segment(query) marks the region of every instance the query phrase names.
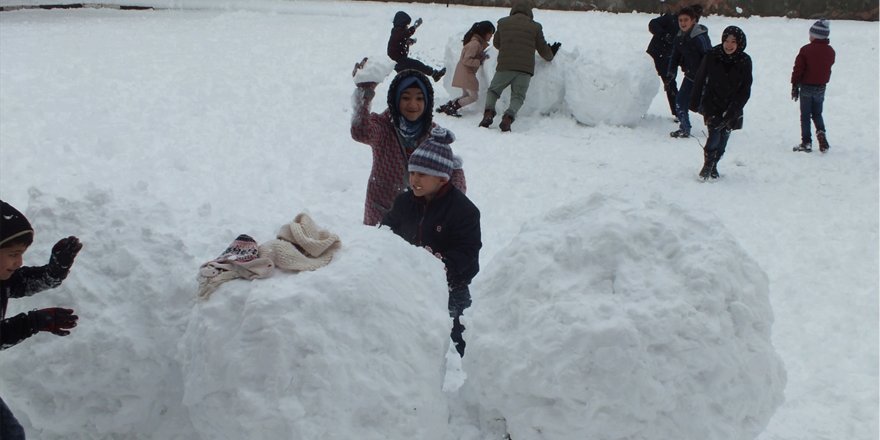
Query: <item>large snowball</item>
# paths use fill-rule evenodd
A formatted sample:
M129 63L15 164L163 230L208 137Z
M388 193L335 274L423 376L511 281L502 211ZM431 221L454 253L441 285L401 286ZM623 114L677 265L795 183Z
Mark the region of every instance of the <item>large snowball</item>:
M637 124L647 111L660 86L653 65L643 52L623 53L615 48L592 47L582 53L578 46L570 50L563 47L550 63L535 54L535 73L531 80L525 102L518 115L544 115L554 113L571 114L578 122L588 125L606 124L631 126ZM480 100L463 111L482 113L488 87L497 66L498 51L491 45L488 50L490 57L477 72ZM461 89L451 87L453 74L460 57L462 41L451 37L447 42L444 54L444 65L449 66L449 74L442 80L449 98L456 98L461 95ZM511 88L507 87L496 104L496 111L500 114L509 106Z
M469 383L479 389L479 404L487 410L497 410L506 419L511 437L534 440L609 439L668 440L750 439L760 433L784 398L785 370L770 341L773 316L768 297L768 277L715 219L698 220L656 197L643 204L595 195L584 201L557 209L523 227L507 248L488 264L475 291L481 295L471 311L468 354Z
M179 346L185 357L183 372L185 388L184 402L199 433L206 439L343 439L355 432L360 439L443 439L446 433L448 412L442 386L444 378L443 360L448 344L450 326L446 310L446 287L442 264L424 250L410 245L389 231L360 226L342 235L343 247L328 266L311 273L279 274L267 280L227 283L206 302L193 309L189 325Z

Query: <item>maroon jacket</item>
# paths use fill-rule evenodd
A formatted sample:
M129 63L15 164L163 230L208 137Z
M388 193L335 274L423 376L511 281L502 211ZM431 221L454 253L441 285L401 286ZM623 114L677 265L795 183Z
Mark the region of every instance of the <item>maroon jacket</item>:
M829 39L816 39L801 48L796 58L791 78L791 84L824 85L829 82L831 73L831 67L834 63L835 59L835 52L831 46Z
M372 149L373 161L368 183L364 212L364 225L378 225L383 217L392 207L396 196L409 186L408 179L408 160L414 149L406 149L401 145L389 109L379 114L370 111L375 85L357 88L355 99L355 106L351 126L351 136L355 141L369 145ZM450 182L462 192L466 192L466 181L462 169L454 169L451 177ZM430 130L426 130L424 138L419 140L418 145L427 138Z

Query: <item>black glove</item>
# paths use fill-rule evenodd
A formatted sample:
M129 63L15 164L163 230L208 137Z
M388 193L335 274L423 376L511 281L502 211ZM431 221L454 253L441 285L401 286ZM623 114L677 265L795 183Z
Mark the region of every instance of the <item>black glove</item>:
M454 318L463 314L463 311L471 305L471 298L468 286L463 286L451 288L450 287L448 301L448 308L450 316Z
M71 236L60 240L53 246L49 263L49 267L52 272L58 275L66 275L73 263L76 256L81 249L83 245L76 236Z
M417 41L417 39L415 38L408 38L406 42L408 46L414 45Z
M415 22L414 22L412 27L414 28L418 28L423 22L422 18L417 18Z
M561 44L560 42L556 42L551 45L550 44L551 51L555 56L561 46Z
M61 336L65 336L71 333L65 329L70 329L76 327L78 316L73 314L75 310L62 308L45 308L47 309L33 310L27 314L31 327L35 331L46 331Z
M792 84L791 95L791 99L796 102L798 101L799 97L799 85L797 84Z

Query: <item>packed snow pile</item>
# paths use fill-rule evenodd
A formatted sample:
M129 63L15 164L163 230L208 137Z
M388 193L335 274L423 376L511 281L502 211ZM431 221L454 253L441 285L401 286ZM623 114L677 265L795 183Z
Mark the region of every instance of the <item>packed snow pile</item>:
M182 223L172 208L147 196L123 201L108 192L94 190L79 200L59 199L32 190L29 204L20 207L33 222L37 239L25 257L26 265L44 265L54 240L74 233L85 243L70 275L61 287L10 302L10 316L34 308L57 306L75 308L80 323L67 338L41 333L3 352L0 363L4 378L0 391L31 437L46 440L116 438L208 439L349 438L377 439L395 438L443 439L447 431L447 403L442 389L450 326L446 308L446 284L442 263L426 251L410 245L386 229L369 228L356 221L337 223L332 230L344 241L329 265L312 272L292 273L276 270L270 278L251 281L232 280L221 285L206 302L196 299L198 265L217 256L237 234L233 233L216 242L211 254L195 256L190 243L169 232ZM259 240L269 240L275 231L269 230Z
M651 64L645 61L644 53L623 53L612 48L591 46L588 50L562 48L551 63L546 61L536 54L535 73L531 80L525 103L517 115L545 115L558 112L569 114L582 124L593 126L599 124L633 126L645 115L660 87L660 83ZM463 111L481 113L485 103L487 90L496 69L498 52L491 44L487 51L489 58L477 72L480 87L479 101ZM462 43L460 39L450 37L444 52L444 64L449 71L442 81L451 100L461 95L461 89L452 87L453 74L460 57ZM510 92L508 87L496 104L496 110L500 115L509 104Z
M554 440L589 438L656 440L751 439L760 434L782 401L786 376L782 362L769 341L773 319L766 275L717 221L698 220L655 196L641 204L595 194L587 200L560 208L525 225L513 241L488 264L475 291L480 293L471 310L468 356L464 359L470 385L477 388L479 404L486 410L496 410L506 419L508 431L513 439Z

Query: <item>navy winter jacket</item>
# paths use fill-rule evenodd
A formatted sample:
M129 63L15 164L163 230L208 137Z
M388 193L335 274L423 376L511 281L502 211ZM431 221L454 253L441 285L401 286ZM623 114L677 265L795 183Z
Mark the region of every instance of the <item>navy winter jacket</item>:
M410 191L404 192L396 198L392 210L385 215L382 224L390 227L392 231L413 245L423 247L443 261L446 267L447 283L450 288L467 286L479 271L479 251L481 247L480 211L461 191L447 183L431 201L416 196Z
M677 68L680 66L686 78L692 79L706 53L712 48L708 33L708 29L703 25L696 23L688 34L679 31L673 42L672 54L670 58L670 64L667 77L673 77Z
M28 317L24 312L8 319L5 318L8 299L30 296L38 292L59 286L67 275L67 271L61 274L51 271L48 265L40 267L22 267L15 271L7 281L0 281L0 350L8 348L37 333L31 326Z
M691 110L701 112L709 126L713 118L718 121L725 117L729 117L734 121L729 128L733 130L741 129L743 125L743 109L750 96L751 85L753 81L752 72L752 61L748 54L743 53L744 45L740 46L732 55L725 54L721 45L717 45L705 56L701 65L695 75L694 84L690 105Z

